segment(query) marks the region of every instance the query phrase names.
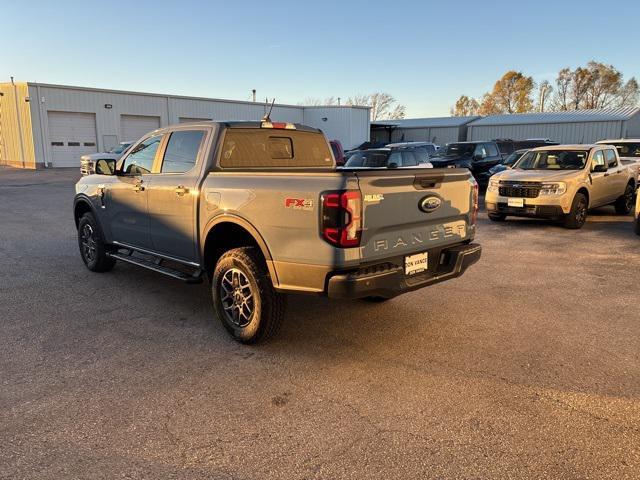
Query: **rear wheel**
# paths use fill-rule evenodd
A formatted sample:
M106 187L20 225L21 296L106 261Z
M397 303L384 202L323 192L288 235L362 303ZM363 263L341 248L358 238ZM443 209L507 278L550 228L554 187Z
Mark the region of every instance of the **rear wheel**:
M617 199L614 205L617 213L621 215L626 215L630 213L633 207L634 194L634 190L632 184L628 184L623 195Z
M101 229L97 221L92 213L86 212L80 219L78 225L78 243L82 259L88 269L95 272L105 272L111 270L117 261L107 255L107 249Z
M580 229L586 221L588 209L588 204L586 196L581 193L577 193L573 200L570 213L565 216L563 224L566 228L573 229Z
M253 247L244 247L230 250L221 256L215 268L212 278L212 295L215 310L223 325L236 340L242 343L255 343L270 338L278 332L284 318L286 297L282 294L275 291L263 260L258 252Z
M498 222L503 222L506 220L506 216L505 214L497 213L490 213L489 212L488 217L491 221Z

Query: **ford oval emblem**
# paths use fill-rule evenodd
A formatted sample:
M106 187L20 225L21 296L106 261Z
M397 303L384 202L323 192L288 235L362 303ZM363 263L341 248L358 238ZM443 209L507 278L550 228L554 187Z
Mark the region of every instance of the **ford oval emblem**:
M438 209L442 205L442 201L439 197L435 196L427 196L420 200L419 207L423 212L430 213Z

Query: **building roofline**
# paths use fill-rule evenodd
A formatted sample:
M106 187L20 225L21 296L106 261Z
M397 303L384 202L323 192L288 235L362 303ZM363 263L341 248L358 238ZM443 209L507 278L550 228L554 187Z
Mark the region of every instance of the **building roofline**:
M136 95L161 98L171 98L187 100L204 101L209 101L223 103L251 105L264 105L264 102L257 102L217 98L207 97L157 93L111 89L96 87L87 87L71 85L52 84L36 82L14 82L25 84L28 86L74 90L78 90L88 92L98 92L115 94ZM280 103L275 103L274 107L302 109L309 108L342 108L365 109L369 110L372 107L366 106L337 105L329 106L316 106L296 105ZM11 85L11 82L0 82L0 85L5 84Z

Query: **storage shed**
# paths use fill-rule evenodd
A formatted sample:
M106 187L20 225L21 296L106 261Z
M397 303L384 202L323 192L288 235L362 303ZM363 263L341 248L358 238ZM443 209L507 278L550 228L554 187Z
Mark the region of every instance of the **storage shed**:
M372 142L380 142L384 143L410 141L423 141L435 143L441 145L452 142L463 141L467 139L467 124L479 118L478 116L471 116L467 117L445 117L423 118L381 121L375 121L371 123L371 136Z
M532 138L547 138L553 141L566 144L593 143L606 138L627 138L640 136L640 108L629 107L625 108L590 110L583 110L505 115L494 115L478 119L468 124L468 139L473 141L506 138L517 140Z
M260 120L265 112L265 103L147 93L21 82L17 83L0 83L0 164L26 168L49 167L78 167L80 155L107 150L124 141L135 141L147 133L160 127L184 122L208 120ZM347 150L369 140L369 107L341 106L307 106L275 104L271 116L274 121L299 123L322 129L330 140L338 139Z

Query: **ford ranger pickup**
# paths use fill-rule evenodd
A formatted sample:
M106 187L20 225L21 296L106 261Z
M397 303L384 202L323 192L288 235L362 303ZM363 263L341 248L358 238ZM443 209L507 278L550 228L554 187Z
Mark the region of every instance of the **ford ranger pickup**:
M206 122L173 126L153 131L133 145L120 160L98 159L94 173L78 180L73 208L80 254L89 271L108 272L119 261L139 266L188 282L209 281L215 311L225 328L240 342L252 343L273 335L283 320L287 293L305 293L337 298L386 299L459 276L480 258L481 246L473 243L478 203L477 185L466 169L337 169L331 149L322 131L297 124L266 122Z
M524 154L513 168L493 175L490 179L485 198L485 203L489 218L494 221L504 221L507 216L530 217L538 217L562 220L566 228L580 229L585 223L589 209L613 204L618 214L628 215L632 209L636 182L636 177L629 167L621 163L615 147L607 145L562 145L536 148Z

